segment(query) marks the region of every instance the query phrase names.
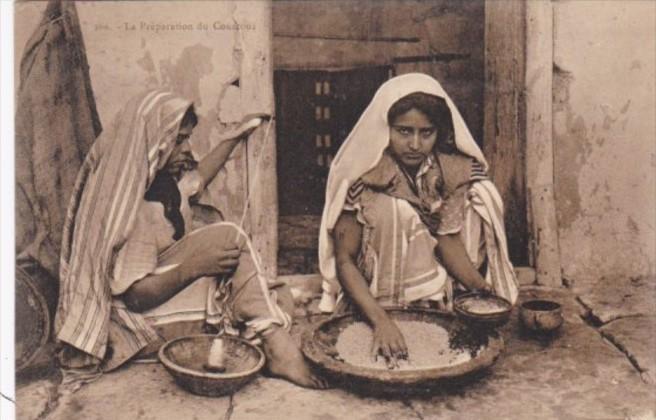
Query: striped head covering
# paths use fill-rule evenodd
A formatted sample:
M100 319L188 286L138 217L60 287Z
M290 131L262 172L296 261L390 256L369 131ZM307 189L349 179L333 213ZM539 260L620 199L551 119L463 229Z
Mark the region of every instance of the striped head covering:
M156 174L166 163L173 150L182 119L192 103L165 91L156 90L143 93L131 99L117 115L111 126L99 136L86 158L78 175L64 226L60 267L60 292L55 324L58 339L91 356L98 362L105 358L110 335L131 343L131 351L135 353L158 337L141 316L111 302L110 280L115 257L127 239L133 227L137 210Z

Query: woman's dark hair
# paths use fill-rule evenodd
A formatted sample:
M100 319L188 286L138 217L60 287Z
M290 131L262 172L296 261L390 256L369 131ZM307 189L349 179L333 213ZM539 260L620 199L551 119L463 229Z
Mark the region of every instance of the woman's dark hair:
M156 176L144 197L146 201L159 202L164 206L164 212L165 216L172 224L175 231L173 237L174 240L179 240L185 233L184 219L180 211L181 195L174 176L165 171L159 171ZM198 123L198 119L193 103L187 110L183 116L180 125L182 127L190 125L194 128Z
M457 151L455 144L453 121L451 112L444 98L421 92L416 92L405 96L394 103L389 110L387 116L387 120L390 127L398 117L404 114L412 109L416 109L426 115L429 120L437 129L437 140L435 146L440 153L453 153Z
M181 195L174 177L166 171L159 171L156 176L144 197L146 201L159 202L164 206L164 215L172 224L175 231L173 237L174 240L179 240L185 233L184 219L180 211Z
M181 121L180 127L183 127L187 125L192 125L190 126L195 127L198 123L198 119L193 103L187 110L184 115Z

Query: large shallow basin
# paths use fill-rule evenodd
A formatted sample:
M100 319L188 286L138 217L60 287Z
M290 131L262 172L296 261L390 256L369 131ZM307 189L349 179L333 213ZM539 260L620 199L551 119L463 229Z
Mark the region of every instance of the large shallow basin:
M471 328L451 314L427 309L389 309L388 314L396 321L419 321L435 324L448 332L450 348L467 352L472 356L451 365L410 370L382 369L353 365L340 359L336 346L339 335L351 324L363 321L361 317L355 314L347 314L329 319L316 324L304 334L302 348L304 354L314 367L320 371L334 384L355 392L369 395L380 396L419 394L436 392L445 385L458 385L475 379L479 373L492 365L502 352L504 345L500 336L494 332L484 333Z

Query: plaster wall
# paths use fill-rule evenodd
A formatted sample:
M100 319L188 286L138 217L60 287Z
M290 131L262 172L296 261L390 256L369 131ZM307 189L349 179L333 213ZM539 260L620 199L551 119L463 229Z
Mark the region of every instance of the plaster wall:
M553 113L555 193L563 274L564 278L578 286L590 286L600 279L621 280L654 274L656 254L654 225L656 221L656 43L656 3L648 1L558 1L554 4L554 60Z
M147 88L164 87L193 101L200 119L191 139L192 148L198 159L217 141L219 133L248 113L273 111L273 92L270 63L271 39L271 18L270 3L265 1L212 2L204 1L134 1L128 2L110 1L96 2L75 2L84 39L93 89L102 124L107 127L128 98ZM229 161L209 187L207 201L222 210L228 219L240 222L245 195L246 169L254 163L246 161L244 145L239 145ZM15 68L17 72L26 41L40 22L46 2L16 3L15 12Z

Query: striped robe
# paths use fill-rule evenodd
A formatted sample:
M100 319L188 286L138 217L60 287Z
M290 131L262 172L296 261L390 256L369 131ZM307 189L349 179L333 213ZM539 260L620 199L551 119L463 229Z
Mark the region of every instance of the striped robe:
M57 339L69 346L63 354L62 365L77 367L100 364L104 360L103 370L109 370L119 365L158 337L143 317L111 298L110 281L116 256L132 229L139 204L158 170L165 164L173 149L182 118L192 103L160 90L146 92L130 100L111 125L94 143L80 170L69 206L63 234L60 268L60 292L55 324ZM108 358L108 348L125 349L119 354L114 350ZM112 342L119 342L122 346L111 346Z
M432 254L440 235L458 233L474 266L479 267L487 257L488 267L485 278L487 283L493 286L495 293L515 303L518 293L518 284L507 252L502 203L498 193L479 162L462 155L438 155L439 166L431 157L420 169L416 177L416 191L410 188L408 179L387 153L375 168L354 183L348 192L345 209L356 210L358 219L363 226L362 246L358 263L360 269L369 283L370 292L383 305L406 305L424 300L438 302L443 309L452 309L453 289L458 286ZM323 299L324 309L331 305Z

